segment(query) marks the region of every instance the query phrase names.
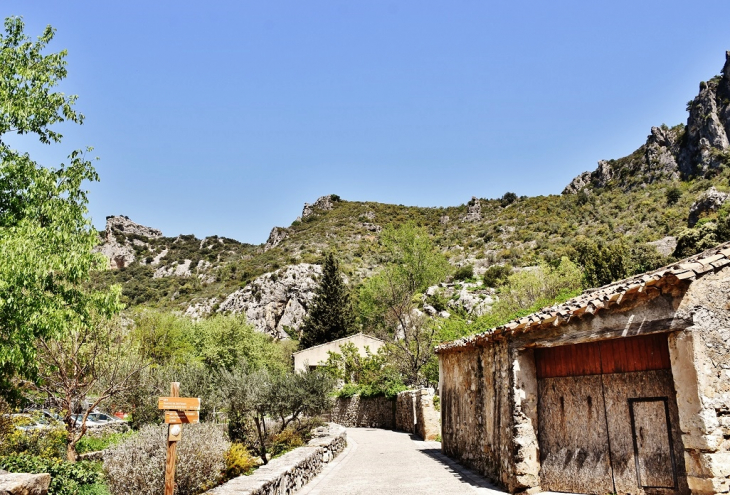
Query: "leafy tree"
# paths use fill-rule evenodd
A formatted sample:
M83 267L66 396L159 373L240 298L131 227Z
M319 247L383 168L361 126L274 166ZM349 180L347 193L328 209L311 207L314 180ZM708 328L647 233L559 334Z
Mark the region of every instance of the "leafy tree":
M351 335L356 332L355 317L350 298L349 291L342 278L338 263L333 253L328 253L325 257L323 268L323 274L321 282L315 292L311 308L308 312L302 326L302 335L299 345L300 349L304 349Z
M81 124L84 116L74 110L75 98L52 90L66 75L65 51L46 55L42 54L55 32L49 25L35 43L25 35L22 18L12 17L5 20L5 35L0 34L0 260L0 393L8 397L14 390L11 383L14 376L37 379L35 338L58 338L72 330L91 326L93 314L109 317L120 309L118 286L102 291L89 291L82 289L91 271L104 267L107 260L91 251L99 239L87 217L87 192L81 188L84 181L98 181L97 173L82 151L72 151L68 163L55 168L45 168L33 161L28 154L12 150L2 138L9 132L36 134L40 141L47 144L61 142L62 135L50 127L54 124L67 121Z
M682 196L682 190L675 186L673 186L666 190L665 196L668 205L672 205L676 204Z
M439 252L425 231L409 223L396 229L391 226L384 230L381 236L381 243L384 249L386 265L378 274L366 281L360 292L360 309L365 325L386 337L390 337L389 354L410 385L424 382L420 370L432 355L436 329L431 320L416 310L415 295L430 286L443 280L451 270L444 255Z
M505 207L513 203L518 199L516 194L512 192L507 192L501 197L500 202L501 206Z
M599 287L628 276L631 272L631 266L629 249L622 240L609 244L603 244L599 246L596 242L585 237L580 236L573 246L575 250L575 260L583 269L585 287Z
M46 395L61 410L67 434L67 460L73 462L77 460L76 444L87 433L87 419L89 414L103 402L113 398L128 390L133 384L132 377L146 366L137 353L132 352L127 332L119 320L112 322L98 321L88 326L73 327L61 337L38 338L39 349L38 358L41 377L35 388ZM83 418L79 421L72 415L79 412Z

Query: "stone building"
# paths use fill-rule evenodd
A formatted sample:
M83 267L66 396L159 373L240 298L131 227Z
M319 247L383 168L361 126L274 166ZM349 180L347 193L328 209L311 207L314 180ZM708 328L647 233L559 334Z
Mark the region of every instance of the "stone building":
M353 344L358 350L361 356L365 356L368 348L372 354L376 354L378 350L385 343L381 340L361 333L360 333L315 346L293 353L295 371L301 371L324 364L327 360L329 356L329 352L341 353L341 346L347 344Z
M442 419L442 450L447 454L503 485L512 493L547 491L593 494L713 494L730 492L730 242L670 266L589 291L569 301L483 333L438 346Z

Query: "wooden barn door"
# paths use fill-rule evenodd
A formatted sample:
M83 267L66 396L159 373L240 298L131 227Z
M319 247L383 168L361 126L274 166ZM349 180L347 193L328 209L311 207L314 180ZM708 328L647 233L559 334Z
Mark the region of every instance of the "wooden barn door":
M677 431L678 416L669 359L666 335L661 334L535 350L538 381L538 432L541 462L541 486L543 490L593 494L617 493L622 494L671 494L688 493L684 473L681 442Z

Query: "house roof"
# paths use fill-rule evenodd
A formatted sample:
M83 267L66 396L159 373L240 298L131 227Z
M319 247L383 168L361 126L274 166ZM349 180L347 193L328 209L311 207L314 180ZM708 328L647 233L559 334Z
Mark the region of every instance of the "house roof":
M485 332L442 344L436 347L436 353L444 353L482 345L487 342L511 335L532 331L545 326L559 326L587 314L593 315L599 311L622 303L628 296L637 295L657 285L676 285L683 280L689 283L698 277L730 264L730 241L694 256L685 259L659 269L638 275L597 288L586 290L580 295L561 304L546 308L527 316L519 318Z
M294 356L317 348L329 345L335 343L339 342L343 342L351 340L355 337L361 336L371 340L380 342L384 344L384 341L375 337L359 332L359 333L338 339L328 342L307 348L296 352L291 355L295 355Z

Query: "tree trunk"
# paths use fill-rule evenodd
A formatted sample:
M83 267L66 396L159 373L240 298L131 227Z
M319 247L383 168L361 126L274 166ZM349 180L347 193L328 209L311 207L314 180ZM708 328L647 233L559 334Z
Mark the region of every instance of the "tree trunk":
M255 423L259 437L260 447L260 455L264 464L269 464L266 456L265 435L265 418L262 423L259 419L258 414L254 418Z
M71 462L77 462L78 456L76 449L76 445L78 440L71 438L70 437L67 446L67 460Z

